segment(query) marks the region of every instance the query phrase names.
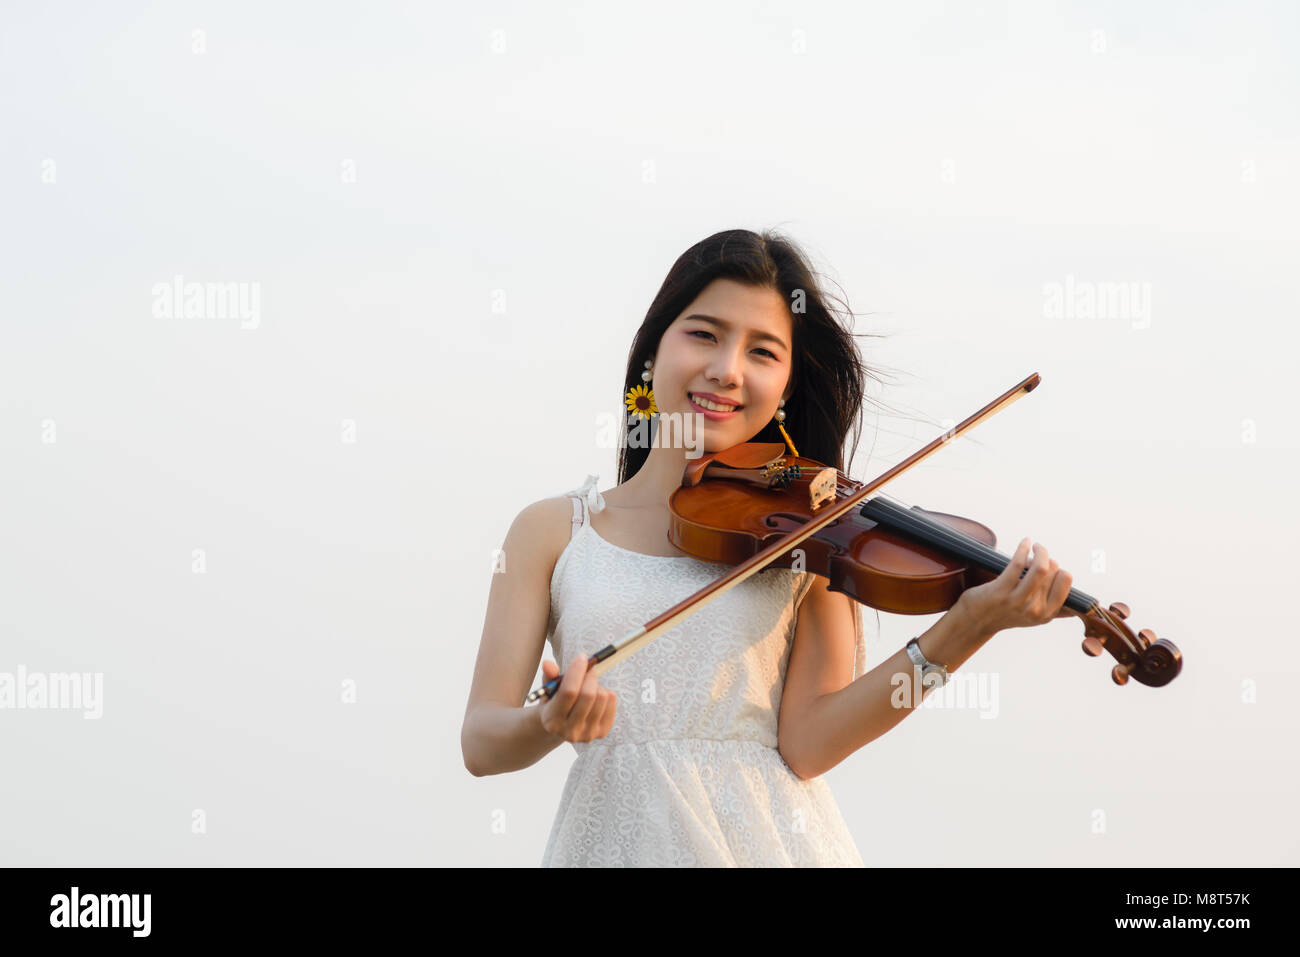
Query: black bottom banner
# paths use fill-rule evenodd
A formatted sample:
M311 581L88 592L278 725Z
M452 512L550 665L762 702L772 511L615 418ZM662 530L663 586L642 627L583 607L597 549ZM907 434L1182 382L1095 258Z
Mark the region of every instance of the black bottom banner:
M471 943L512 946L592 945L586 933L613 934L613 921L638 929L650 941L682 943L713 930L770 944L770 935L858 937L864 947L886 939L950 945L967 933L971 943L1127 941L1179 948L1195 938L1223 947L1259 942L1261 929L1281 936L1289 928L1281 913L1296 881L1295 869L893 869L676 873L635 870L605 877L556 871L539 877L520 869L143 869L11 868L0 871L0 923L6 943L54 943L62 936L75 945L149 946L150 941L199 945L318 941L333 947L423 938L431 946Z

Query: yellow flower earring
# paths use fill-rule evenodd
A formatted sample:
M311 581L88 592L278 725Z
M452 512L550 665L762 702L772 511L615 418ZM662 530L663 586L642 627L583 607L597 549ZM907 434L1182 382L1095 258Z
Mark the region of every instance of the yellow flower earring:
M641 375L644 384L629 389L625 397L625 401L628 413L639 415L648 419L659 412L655 400L653 390L650 385L652 378L653 359L647 359L644 364L645 368Z

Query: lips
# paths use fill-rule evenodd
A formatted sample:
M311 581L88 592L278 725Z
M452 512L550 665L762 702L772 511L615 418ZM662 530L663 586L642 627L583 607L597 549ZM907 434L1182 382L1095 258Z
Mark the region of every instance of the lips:
M693 396L697 398L706 400L716 404L732 406L735 407L730 411L737 411L744 406L737 401L709 393L701 392L688 392L688 400Z
M728 421L732 418L739 414L739 407L733 409L729 411L716 411L700 404L692 397L693 393L688 393L688 402L692 410L697 414L702 416L707 420L718 422Z

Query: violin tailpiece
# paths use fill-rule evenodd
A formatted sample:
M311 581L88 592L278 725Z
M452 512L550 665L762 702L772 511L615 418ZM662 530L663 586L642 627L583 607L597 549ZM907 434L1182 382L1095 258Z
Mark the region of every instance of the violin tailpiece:
M778 457L762 466L758 471L760 479L765 482L767 487L772 489L785 488L801 476L801 468L797 465L790 465L782 458Z

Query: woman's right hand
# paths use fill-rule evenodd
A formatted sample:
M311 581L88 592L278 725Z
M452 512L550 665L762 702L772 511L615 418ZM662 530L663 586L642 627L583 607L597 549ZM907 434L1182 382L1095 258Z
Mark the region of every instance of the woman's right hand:
M616 715L617 697L615 693L600 686L596 675L588 666L588 657L578 654L570 664L558 689L541 705L541 723L547 731L570 742L586 742L606 736L611 730ZM551 660L543 660L542 667L544 682L549 682L560 673L558 665Z

